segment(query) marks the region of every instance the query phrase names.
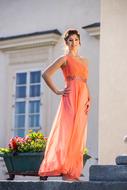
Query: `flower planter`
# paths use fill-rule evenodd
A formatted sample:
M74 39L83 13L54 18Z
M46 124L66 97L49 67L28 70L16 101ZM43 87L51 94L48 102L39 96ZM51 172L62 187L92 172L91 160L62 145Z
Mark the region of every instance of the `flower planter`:
M8 180L13 180L15 177L15 175L32 176L38 176L38 171L41 163L44 156L44 152L28 152L24 153L6 153L8 154L1 153L0 156L1 158L2 156L5 162L5 166L6 165L9 176ZM83 160L83 166L85 166L86 162L92 156L86 155L84 155ZM40 177L41 180L45 180L48 178L46 177Z
M87 154L86 153L83 157L83 167L84 167L87 161L87 160L91 158L91 156Z
M11 153L3 154L2 152L0 155L1 158L2 156L5 162L5 166L6 165L9 176L8 180L13 180L15 177L15 175L22 175L27 176L25 175L32 176L38 176L38 171L44 155L44 152L29 152L25 153L15 153L17 154Z

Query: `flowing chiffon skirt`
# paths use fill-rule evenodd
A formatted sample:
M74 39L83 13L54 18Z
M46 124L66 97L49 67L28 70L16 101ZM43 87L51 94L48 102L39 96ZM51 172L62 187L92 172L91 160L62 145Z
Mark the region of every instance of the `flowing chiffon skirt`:
M67 87L68 85L71 89L70 93L66 96L62 96L60 102L53 124L50 134L48 138L47 144L43 161L42 161L38 174L41 176L55 176L63 174L67 174L68 175L72 178L78 178L80 177L83 166L83 150L85 146L86 142L87 130L87 120L86 107L88 100L88 91L86 83L84 81L75 79L73 80L66 81L67 83Z

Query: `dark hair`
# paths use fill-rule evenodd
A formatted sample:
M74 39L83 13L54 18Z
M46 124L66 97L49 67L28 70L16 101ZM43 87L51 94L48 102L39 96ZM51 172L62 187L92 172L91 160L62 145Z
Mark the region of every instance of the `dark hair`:
M71 29L68 30L64 33L64 39L66 43L67 41L70 36L75 34L75 36L76 34L79 40L80 45L81 44L80 39L80 35L78 31L76 30L72 30L74 29L70 30Z

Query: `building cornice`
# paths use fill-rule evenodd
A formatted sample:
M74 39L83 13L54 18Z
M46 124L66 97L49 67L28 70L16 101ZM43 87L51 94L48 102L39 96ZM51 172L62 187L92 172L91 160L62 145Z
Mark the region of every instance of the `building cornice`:
M54 46L58 41L61 35L61 34L56 28L55 30L51 30L38 32L26 34L19 35L13 36L4 37L0 37L0 50L6 51L11 50L22 49L35 47L48 46Z
M88 32L90 36L93 36L99 38L100 36L100 23L98 22L96 23L95 23L85 26L81 27L84 29Z

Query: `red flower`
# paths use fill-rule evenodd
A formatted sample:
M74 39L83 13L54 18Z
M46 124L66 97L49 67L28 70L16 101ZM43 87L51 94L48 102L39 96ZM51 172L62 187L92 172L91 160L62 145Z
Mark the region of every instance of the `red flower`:
M24 142L24 139L20 137L16 136L16 137L11 138L9 142L9 148L10 148L15 150L17 147L17 143L20 142L20 143Z

